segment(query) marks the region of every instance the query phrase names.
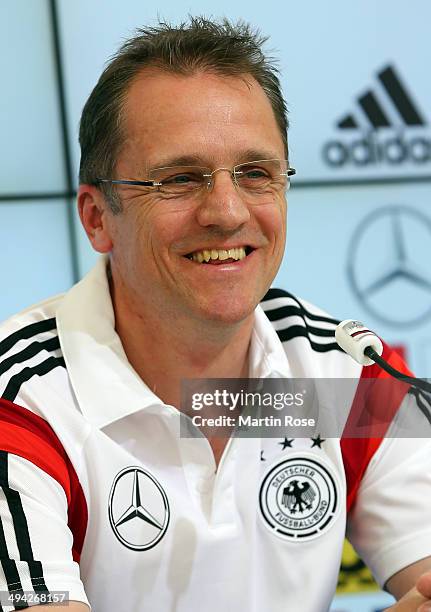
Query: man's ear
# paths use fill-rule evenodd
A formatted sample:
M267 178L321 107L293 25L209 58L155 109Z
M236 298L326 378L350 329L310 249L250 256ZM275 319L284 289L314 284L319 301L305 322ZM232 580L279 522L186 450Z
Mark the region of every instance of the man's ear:
M84 184L80 184L78 191L78 209L81 222L93 248L100 253L108 253L112 250L113 244L110 229L109 218L110 214L103 196L99 189L92 185Z

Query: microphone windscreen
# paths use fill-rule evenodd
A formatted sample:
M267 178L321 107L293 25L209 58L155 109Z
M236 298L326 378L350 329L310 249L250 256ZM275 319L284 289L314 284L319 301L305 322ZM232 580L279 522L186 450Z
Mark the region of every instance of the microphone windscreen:
M335 338L340 347L356 361L363 366L371 365L375 362L364 354L365 349L369 347L373 348L378 355L381 355L383 351L383 346L381 341L376 334L365 327L362 322L354 320L345 320L338 325L335 332Z

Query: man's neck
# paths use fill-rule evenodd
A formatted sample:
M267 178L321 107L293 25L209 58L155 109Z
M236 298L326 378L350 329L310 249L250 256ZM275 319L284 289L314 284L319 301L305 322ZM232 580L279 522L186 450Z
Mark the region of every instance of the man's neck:
M172 405L180 409L181 383L182 379L199 378L248 378L248 355L254 319L253 314L242 322L232 325L210 322L189 321L187 317L178 316L175 320L164 321L160 312L137 313L125 303L113 300L116 322L116 330L120 337L129 362L142 379L164 403Z

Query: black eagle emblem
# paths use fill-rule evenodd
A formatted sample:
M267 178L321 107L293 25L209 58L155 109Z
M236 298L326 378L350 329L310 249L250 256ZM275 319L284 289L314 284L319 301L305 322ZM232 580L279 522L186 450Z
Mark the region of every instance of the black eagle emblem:
M298 512L302 513L306 510L311 508L313 500L315 499L316 493L308 482L303 482L301 483L297 480L293 480L283 490L282 503L292 514L296 514Z

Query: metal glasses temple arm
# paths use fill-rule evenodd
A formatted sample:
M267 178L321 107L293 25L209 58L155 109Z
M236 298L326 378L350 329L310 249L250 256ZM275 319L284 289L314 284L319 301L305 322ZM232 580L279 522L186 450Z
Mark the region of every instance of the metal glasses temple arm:
M97 179L96 182L99 183L123 184L125 185L146 186L151 187L156 186L160 186L161 183L154 181L146 180L148 181L136 180L129 180L101 179Z

